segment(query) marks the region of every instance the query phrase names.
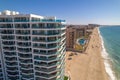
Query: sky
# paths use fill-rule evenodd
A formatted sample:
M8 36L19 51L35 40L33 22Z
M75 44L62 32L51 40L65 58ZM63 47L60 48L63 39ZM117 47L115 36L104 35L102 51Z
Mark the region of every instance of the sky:
M59 19L63 19L66 20L67 24L87 24L91 23L94 24L111 25L120 25L120 0L0 0L0 11L9 10L17 11L21 13L27 14L31 14L30 13L39 15L44 16L55 16Z

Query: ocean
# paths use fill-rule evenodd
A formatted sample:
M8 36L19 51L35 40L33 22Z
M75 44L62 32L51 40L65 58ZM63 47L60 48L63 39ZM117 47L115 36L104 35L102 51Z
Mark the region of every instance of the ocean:
M100 26L99 30L100 36L101 34L102 46L103 50L102 51L102 56L103 56L105 60L104 64L105 64L106 71L108 74L110 78L110 80L120 80L120 26Z

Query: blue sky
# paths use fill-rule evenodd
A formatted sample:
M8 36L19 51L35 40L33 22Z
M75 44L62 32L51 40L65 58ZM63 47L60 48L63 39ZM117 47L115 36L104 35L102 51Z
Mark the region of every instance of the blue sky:
M19 11L20 13L24 13L29 14L27 13L32 13L44 16L56 16L57 18L64 19L66 20L68 24L86 24L90 23L105 24L112 24L110 25L119 24L120 26L120 0L0 0L0 11L6 10L10 10Z

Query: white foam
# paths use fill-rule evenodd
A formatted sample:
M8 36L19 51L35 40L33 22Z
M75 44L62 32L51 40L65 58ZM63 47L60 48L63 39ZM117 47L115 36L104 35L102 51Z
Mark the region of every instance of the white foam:
M102 49L101 54L102 52L102 56L104 59L104 63L106 71L110 79L111 80L116 80L114 73L111 68L111 65L109 63L109 56L107 52L106 51L105 47L104 46L104 42L99 30L99 29L98 27L98 32L100 36L101 40Z

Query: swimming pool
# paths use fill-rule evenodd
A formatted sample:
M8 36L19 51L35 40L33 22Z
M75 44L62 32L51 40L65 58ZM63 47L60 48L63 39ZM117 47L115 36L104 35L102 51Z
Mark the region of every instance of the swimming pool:
M77 41L81 44L79 45L84 45L86 42L86 40L84 39L79 39L79 41Z

